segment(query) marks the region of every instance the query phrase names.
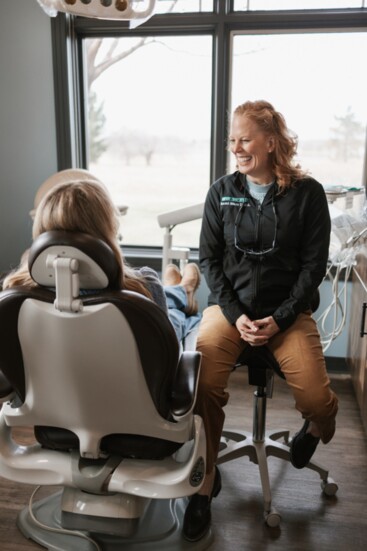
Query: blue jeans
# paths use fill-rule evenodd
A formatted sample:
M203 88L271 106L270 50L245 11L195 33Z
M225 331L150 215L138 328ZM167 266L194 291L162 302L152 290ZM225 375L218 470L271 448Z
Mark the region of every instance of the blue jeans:
M201 318L201 314L198 313L194 315L187 316L184 310L187 305L187 297L185 289L179 285L173 286L165 286L164 289L166 295L169 317L174 328L179 342L181 343L189 333L199 326Z

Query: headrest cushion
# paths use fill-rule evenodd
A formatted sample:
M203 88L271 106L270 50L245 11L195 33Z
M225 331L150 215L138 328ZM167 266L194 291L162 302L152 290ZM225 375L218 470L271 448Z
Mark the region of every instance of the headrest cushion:
M29 255L29 270L32 278L38 285L49 287L55 287L55 276L53 268L47 266L46 260L49 255L77 259L79 263L78 273L81 289L119 289L119 267L112 249L103 241L87 234L62 231L52 231L41 234L32 245Z

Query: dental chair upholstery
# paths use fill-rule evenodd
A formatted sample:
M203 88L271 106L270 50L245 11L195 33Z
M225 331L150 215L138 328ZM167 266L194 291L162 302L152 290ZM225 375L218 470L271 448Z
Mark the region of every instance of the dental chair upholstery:
M176 539L180 537L179 517L184 508L179 499L199 491L205 469L205 435L201 418L193 414L200 363L200 353L184 351L180 356L175 333L165 313L151 301L136 293L119 290L118 269L112 250L104 243L88 235L65 232L46 232L35 241L29 253L29 270L38 287L16 287L0 292L0 400L4 403L0 414L0 476L26 484L62 486L62 490L35 505L34 510L50 525L63 532L68 529L97 534L103 550L128 548L136 536L142 545L138 548L151 549L150 538L159 543L162 549L178 549ZM18 526L26 536L51 549L89 549L79 537L50 532L34 523L28 506L18 516ZM22 447L13 439L12 428L22 426L33 427L37 443Z

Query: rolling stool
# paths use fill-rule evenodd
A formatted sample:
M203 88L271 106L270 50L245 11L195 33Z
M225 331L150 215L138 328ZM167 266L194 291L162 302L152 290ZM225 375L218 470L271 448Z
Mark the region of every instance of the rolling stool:
M253 429L252 434L245 431L222 431L221 450L218 456L217 465L221 464L243 456L248 456L250 461L259 466L264 502L264 516L266 524L270 527L276 527L280 525L281 516L272 505L272 501L267 460L267 456L273 456L290 462L289 431L281 430L266 434L266 411L267 399L272 397L274 378L274 371L283 378L279 365L270 351L266 346L256 347L248 346L241 354L235 367L246 364L248 368L249 384L257 387L254 393L253 414ZM328 497L336 494L338 486L329 475L328 471L316 463L310 461L306 467L319 473L321 480L321 488ZM284 443L277 442L283 437Z

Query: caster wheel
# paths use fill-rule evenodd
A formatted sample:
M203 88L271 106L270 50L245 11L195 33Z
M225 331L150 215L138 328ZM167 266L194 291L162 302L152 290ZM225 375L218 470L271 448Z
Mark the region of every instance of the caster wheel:
M272 528L278 527L280 524L281 519L281 515L274 509L272 509L268 512L264 512L265 521L268 526Z
M332 478L328 477L326 481L322 481L321 483L321 487L323 491L324 494L328 496L333 496L337 493L338 489L338 486Z

